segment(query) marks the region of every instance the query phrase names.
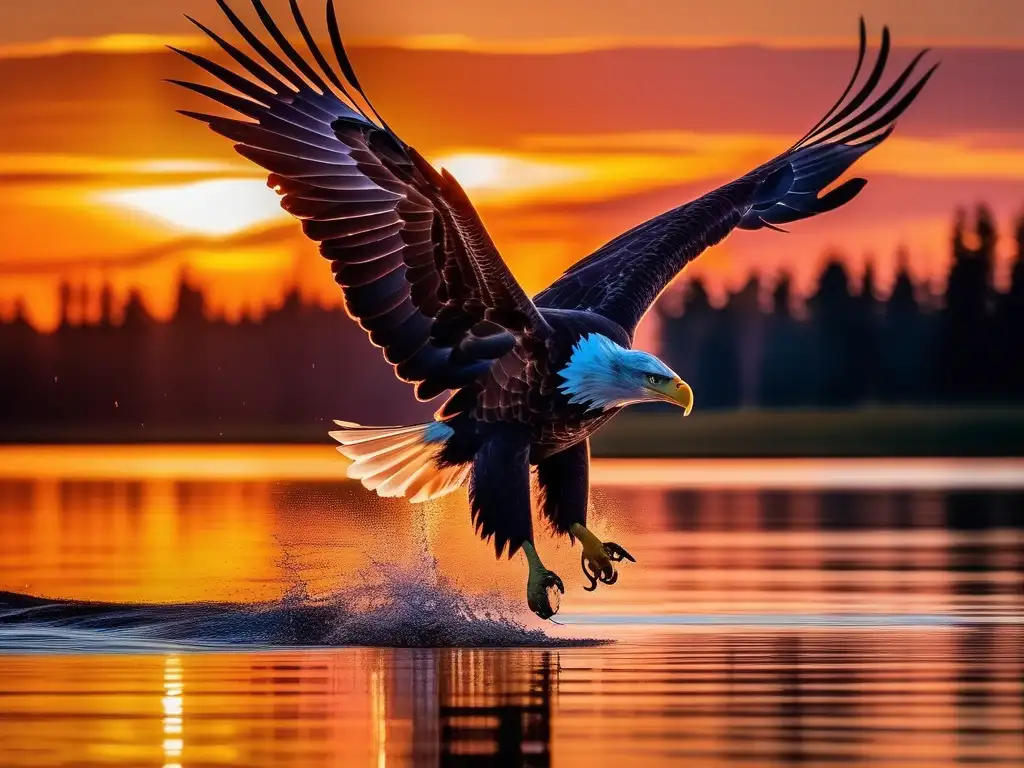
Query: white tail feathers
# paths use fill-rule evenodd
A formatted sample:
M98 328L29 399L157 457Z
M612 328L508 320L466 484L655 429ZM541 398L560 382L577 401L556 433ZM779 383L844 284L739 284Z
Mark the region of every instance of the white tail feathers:
M451 427L441 422L395 427L366 427L349 422L334 421L341 429L330 432L330 436L339 442L338 451L353 461L346 472L349 477L360 480L367 489L376 491L380 497L408 497L413 504L438 498L456 490L469 479L470 465L438 466L436 460L446 442L454 433Z

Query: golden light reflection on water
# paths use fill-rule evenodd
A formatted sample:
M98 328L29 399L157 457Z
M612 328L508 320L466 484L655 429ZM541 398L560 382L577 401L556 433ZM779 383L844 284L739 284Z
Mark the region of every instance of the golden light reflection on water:
M176 655L168 655L165 660L164 683L164 695L161 701L163 716L163 729L164 739L162 744L164 755L164 768L181 768L181 758L184 748L184 685L180 658Z
M382 678L384 678L379 664L378 668L373 670L371 678L371 690L370 694L372 710L371 714L373 725L373 747L378 768L384 768L387 764L387 726L388 722L386 701Z
M592 466L593 483L607 487L674 489L696 488L751 489L906 488L913 489L1024 488L1024 458L984 459L797 459L596 459ZM178 445L74 446L46 445L0 446L0 479L67 479L96 480L129 479L224 480L243 479L344 481L347 461L326 445Z
M577 551L543 534L538 547L568 586L562 614L566 620L608 617L641 623L612 630L620 642L608 647L555 650L333 650L139 656L0 656L0 766L247 766L463 766L475 755L485 764L544 766L696 766L865 763L884 766L1020 765L1024 756L1024 558L1024 493L1020 489L817 487L759 489L743 483L744 464L726 462L712 471L738 478L734 488L670 482L639 487L600 481L594 497L593 528L630 549L640 562L624 568L617 585L585 594ZM222 475L178 449L39 453L53 460L39 477L0 478L0 589L52 596L119 601L276 600L300 583L316 596L360 580L360 572L428 554L469 594L497 588L521 601L524 564L501 562L474 535L463 495L414 510L399 500L379 500L333 474L311 479L296 474L309 448L201 453ZM895 618L896 626L799 626L796 619L853 616ZM835 464L814 470L842 478L858 474ZM640 472L665 472L656 465L639 465ZM775 616L775 627L756 623Z
M0 589L53 597L135 602L276 601L297 587L316 597L356 583L391 563L406 564L425 556L436 559L439 572L473 595L497 589L519 602L526 577L522 560L495 561L492 548L473 533L464 492L417 508L399 500L379 499L340 475L343 462L318 447L210 449L191 457L183 447L111 449L40 449L0 461L9 478L19 463L48 467L39 479L0 479ZM626 565L616 586L586 594L577 551L538 524L538 545L546 562L567 584L561 615L771 612L1000 611L1018 604L1015 546L1020 545L1020 491L1004 490L987 496L976 491L826 489L756 490L744 486L745 462L718 462L713 471L737 478L734 489L682 486L678 477L694 470L687 461L671 472L660 462L632 463L637 478L656 471L672 482L635 487L624 484L619 462L597 462L591 526L605 539L620 542L640 560ZM805 474L851 476L841 462L803 463ZM308 481L295 475L300 466L317 477L319 454L328 456L331 471ZM284 477L264 474L271 464Z
M149 764L207 766L461 766L473 755L485 765L601 766L605 765L698 766L865 763L883 766L949 766L974 761L999 766L1020 765L1023 713L1021 673L1024 657L1020 627L978 627L959 630L725 631L718 629L654 635L612 647L553 651L444 651L346 650L168 657L0 657L6 715L0 718L0 759L5 766L132 766ZM161 731L168 691L167 673L177 670L184 681L181 736Z

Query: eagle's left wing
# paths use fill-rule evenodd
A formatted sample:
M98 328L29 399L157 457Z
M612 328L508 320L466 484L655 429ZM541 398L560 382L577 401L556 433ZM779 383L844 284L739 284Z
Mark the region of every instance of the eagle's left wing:
M641 318L676 275L707 248L719 242L734 229L777 229L782 225L836 209L853 199L867 183L864 179L852 178L823 194L856 160L886 139L895 127L895 122L918 95L936 68L937 63L908 88L904 88L926 50L919 53L886 91L868 103L883 74L890 47L889 29L884 29L881 48L874 68L858 92L847 101L860 72L866 52L866 30L861 20L859 62L845 91L830 111L793 147L746 175L699 198L652 219L614 239L567 270L556 282L533 298L538 307L589 310L616 322L632 336Z

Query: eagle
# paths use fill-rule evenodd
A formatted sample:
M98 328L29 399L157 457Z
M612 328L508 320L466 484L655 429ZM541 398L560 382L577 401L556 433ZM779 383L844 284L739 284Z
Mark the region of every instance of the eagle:
M483 539L492 539L497 557L524 552L528 565L527 604L540 618L550 618L557 610L564 582L544 566L534 544L530 472L536 472L540 512L556 532L581 545L581 564L590 589L617 581L617 563L636 560L620 545L603 541L587 528L591 436L623 408L637 403L668 402L690 413L695 395L680 375L653 354L633 348L636 328L653 303L685 266L736 229L787 231L781 226L840 208L859 194L867 182L860 177L835 184L855 161L884 141L937 68L914 74L926 50L919 52L885 90L879 88L890 52L890 33L884 28L876 62L858 86L867 48L865 23L861 18L859 52L853 75L836 103L791 147L739 178L634 227L568 268L553 284L532 297L517 282L464 189L448 170L436 169L393 131L367 98L344 47L333 0L325 2L330 48L319 46L295 0L289 0L292 18L306 49L281 28L260 0L250 0L263 30L246 25L225 0L215 0L248 48L247 52L188 16L238 67L230 68L197 53L173 48L227 89L200 82L171 81L218 103L229 115L179 110L232 141L237 152L268 171L268 183L329 263L349 314L422 402L449 395L430 423L375 428L341 420L330 434L350 463L346 473L383 497L407 497L413 504L435 499L468 485L472 522Z

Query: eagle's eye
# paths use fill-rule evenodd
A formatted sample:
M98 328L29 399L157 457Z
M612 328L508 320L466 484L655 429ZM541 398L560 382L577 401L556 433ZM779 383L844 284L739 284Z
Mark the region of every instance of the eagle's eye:
M656 375L652 374L648 374L646 378L649 384L656 386L664 382L666 378Z

